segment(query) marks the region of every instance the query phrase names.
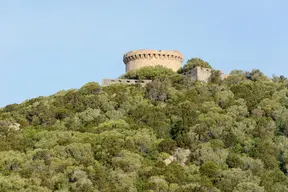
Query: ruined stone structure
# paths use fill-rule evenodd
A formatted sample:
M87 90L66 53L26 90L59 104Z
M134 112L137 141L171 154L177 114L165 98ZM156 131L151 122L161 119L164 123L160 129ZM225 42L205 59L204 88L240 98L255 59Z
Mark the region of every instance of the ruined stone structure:
M148 66L155 66L160 65L171 69L175 72L181 67L183 60L184 56L180 52L176 51L158 50L138 50L134 51L131 51L123 55L123 61L126 66L126 72ZM195 67L195 68L189 71L183 73L181 74L193 78L191 79L197 81L207 82L211 74L211 69L199 67ZM103 79L101 85L106 86L117 83L128 84L140 84L143 86L152 81L151 80L147 80L125 79ZM221 73L222 79L228 77L228 75Z
M195 68L189 71L183 73L181 74L192 78L192 80L193 80L197 81L196 80L204 82L208 82L209 78L211 74L212 69L199 67L195 67ZM221 76L223 80L224 79L228 77L229 76L221 72Z
M155 66L160 65L171 69L176 72L181 66L183 61L184 57L179 51L156 50L137 50L135 51L131 51L125 54L123 58L123 62L125 63L126 67L126 72L137 69L147 66Z
M127 79L103 79L102 81L102 85L104 86L108 86L112 84L118 84L116 83L120 84L118 83L125 84L141 84L143 86L152 81L153 80L143 80Z

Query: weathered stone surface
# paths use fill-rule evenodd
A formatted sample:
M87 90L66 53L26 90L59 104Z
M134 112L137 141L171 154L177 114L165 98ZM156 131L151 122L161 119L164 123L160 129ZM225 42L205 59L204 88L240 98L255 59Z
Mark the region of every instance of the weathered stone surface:
M208 82L208 80L211 75L211 73L212 69L199 67L196 67L191 70L183 73L181 74L189 77L191 77L192 80L196 80L204 82ZM225 74L221 72L221 76L223 80L224 79L228 77L230 75L226 74Z
M20 130L20 124L18 123L14 123L10 125L9 126L9 130L18 131Z
M181 66L182 62L183 62L184 56L178 51L157 50L137 50L135 51L131 51L127 53L123 56L123 61L126 65L126 72L137 69L147 66L155 66L160 65L171 69L176 72Z
M139 84L143 85L143 86L152 81L153 80L145 80L129 79L103 79L102 81L102 85L104 86L108 86L108 85L120 83L123 84Z
M166 166L170 164L174 161L179 161L177 162L183 166L185 166L185 162L186 163L191 152L189 149L178 148L172 153L174 154L168 157L168 158L164 160L164 163Z
M172 156L170 156L166 159L164 160L164 164L167 166L173 162L173 161L177 160L176 157L175 157L171 155Z

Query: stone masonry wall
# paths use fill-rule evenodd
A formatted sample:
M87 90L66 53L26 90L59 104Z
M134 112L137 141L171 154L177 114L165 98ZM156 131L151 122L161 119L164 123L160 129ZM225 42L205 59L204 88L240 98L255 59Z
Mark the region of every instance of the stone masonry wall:
M150 80L145 80L129 79L103 79L102 82L102 86L108 86L112 84L122 83L123 84L138 84L138 83L144 86L145 85L150 82L152 81Z
M191 70L186 72L182 73L182 75L190 77L192 80L196 81L197 79L197 68L195 68Z
M200 81L207 82L210 76L211 76L211 72L212 70L208 68L206 68L196 67L197 73L197 80Z
M195 67L195 68L189 71L183 73L182 75L184 75L190 77L191 77L192 80L196 80L204 82L208 82L209 78L211 75L211 73L212 69L199 67ZM221 72L221 78L224 79L228 77L230 75L225 74Z
M126 72L137 69L147 66L155 66L160 65L171 69L176 72L179 68L180 68L183 61L184 57L180 52L176 51L156 50L139 50L135 51L132 51L125 54L123 58L123 61L126 65Z

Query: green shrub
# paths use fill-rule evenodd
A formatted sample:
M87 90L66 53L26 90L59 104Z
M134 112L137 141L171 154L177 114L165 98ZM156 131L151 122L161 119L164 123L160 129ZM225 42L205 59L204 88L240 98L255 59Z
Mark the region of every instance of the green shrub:
M186 72L196 67L199 67L208 68L212 69L211 65L207 62L199 58L191 58L193 59L189 59L185 65L177 71L179 72L177 73L181 73Z
M162 66L147 66L149 67L145 67L127 72L127 73L120 77L120 78L125 79L144 79L153 80L157 78L163 78L170 77L176 74L176 73L172 71L172 70Z

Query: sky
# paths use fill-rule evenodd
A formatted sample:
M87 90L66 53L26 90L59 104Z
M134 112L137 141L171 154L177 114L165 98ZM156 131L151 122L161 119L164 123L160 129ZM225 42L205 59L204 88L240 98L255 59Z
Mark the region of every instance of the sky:
M137 49L147 49L178 50L184 54L186 60L195 57L199 57L210 63L212 67L227 73L234 69L248 70L259 69L268 76L277 75L288 76L288 20L288 0L241 0L236 1L226 0L147 0L143 1L137 0L43 0L0 0L0 107L41 96L48 96L61 90L78 89L86 83L93 81L101 83L103 78L116 78L125 73L125 66L122 60L125 52Z

